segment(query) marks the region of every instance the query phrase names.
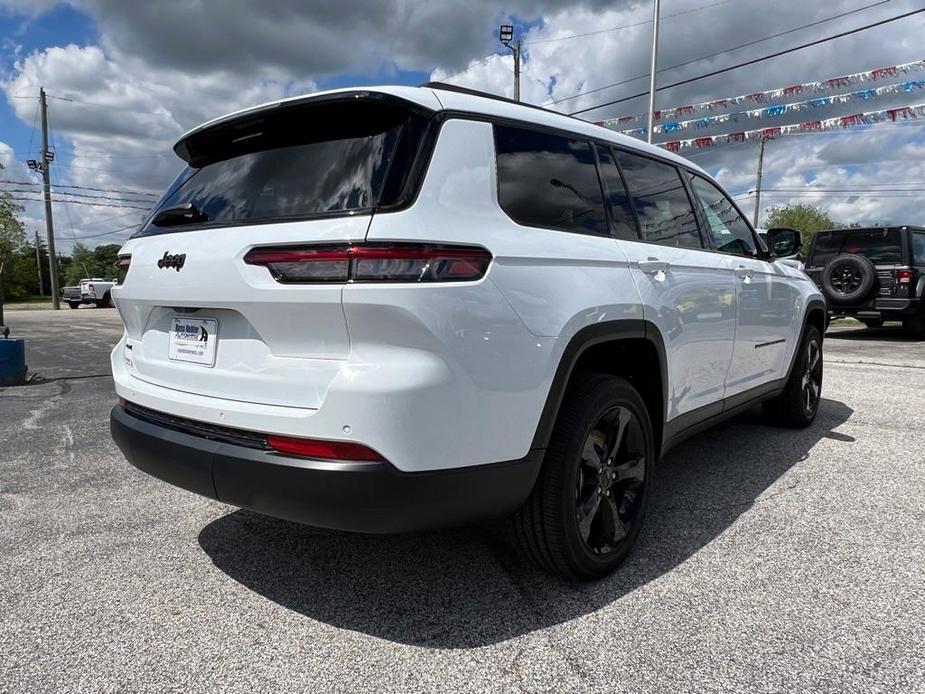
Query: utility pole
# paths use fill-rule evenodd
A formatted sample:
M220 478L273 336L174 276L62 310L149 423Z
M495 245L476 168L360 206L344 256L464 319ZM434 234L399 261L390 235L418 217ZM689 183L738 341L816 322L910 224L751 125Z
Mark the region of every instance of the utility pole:
M654 116L654 110L656 86L657 60L659 32L659 0L654 0L653 21L653 31L650 73L649 106L648 113L647 142L651 144L653 138Z
M40 241L37 229L35 232L35 240L36 258L38 278L39 295L44 297L44 286L41 268L40 249Z
M512 51L514 59L513 64L514 84L513 99L520 102L520 71L521 49L521 40L518 40L512 45L514 25L500 25L499 38L502 44Z
M48 144L48 130L47 103L45 91L43 86L40 90L40 100L42 139L42 160L40 164L43 180L44 199L50 276L50 288L52 295L53 309L60 310L57 269L57 258L54 242L54 231L52 210L50 174L50 165L54 158L54 153L49 151Z
M757 175L755 194L755 204L753 214L753 227L757 228L760 208L760 199L762 182L763 168L763 159L766 141L766 139L763 135L760 139L760 146L758 162Z

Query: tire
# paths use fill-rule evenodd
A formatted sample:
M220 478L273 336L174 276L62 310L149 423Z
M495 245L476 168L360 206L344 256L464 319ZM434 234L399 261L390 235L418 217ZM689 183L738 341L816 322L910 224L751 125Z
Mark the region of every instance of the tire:
M635 542L644 520L654 464L654 446L651 422L643 400L635 389L623 378L595 374L581 376L570 387L560 411L537 483L527 501L511 520L513 538L523 555L541 568L569 579L591 580L609 574L624 560ZM611 456L605 453L614 447Z
M73 302L68 302L69 307L72 309L77 309L81 306L81 302L75 302L71 301Z
M104 296L100 304L97 304L102 308L112 308L113 306L111 295L108 291Z
M875 329L883 327L884 323L883 318L866 318L862 319L857 319L862 323L869 329Z
M903 327L909 336L920 340L925 339L925 312L920 312L919 314L906 318L903 322Z
M825 296L830 302L838 304L849 304L858 302L867 296L874 287L876 276L876 269L872 262L862 255L856 254L842 254L832 259L824 268L822 274L822 289Z
M799 349L793 369L782 394L771 400L766 401L763 405L765 415L772 423L792 428L804 428L809 426L815 418L819 408L823 375L823 367L822 338L818 329L812 325L807 325Z

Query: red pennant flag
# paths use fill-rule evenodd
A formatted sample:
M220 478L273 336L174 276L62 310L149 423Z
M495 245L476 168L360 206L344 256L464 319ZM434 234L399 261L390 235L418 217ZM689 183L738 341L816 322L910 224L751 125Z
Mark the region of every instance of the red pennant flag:
M804 89L803 85L797 85L793 86L790 86L783 89L783 95L790 96L802 93Z
M714 142L713 137L704 137L702 138L695 138L694 143L695 147L699 148L703 148L713 146Z
M799 124L799 131L810 131L814 130L821 129L822 125L820 120L813 120L809 121L806 121Z
M758 102L764 102L766 98L765 94L762 92L759 92L748 95L747 98L750 100Z
M850 84L850 78L845 76L841 77L833 78L824 82L827 86L831 87L846 86Z
M663 143L663 147L672 152L679 152L681 145L680 141L671 141Z
M842 128L846 128L851 126L860 124L863 118L862 114L851 114L853 115L844 116L840 118L840 124Z
M763 139L773 139L781 134L781 127L768 127L770 128L765 128L760 131L761 135Z
M624 117L620 117L618 120L618 123L621 124L629 122L634 120L635 116L628 116Z
M744 142L746 138L746 134L743 132L734 132L736 133L731 133L727 135L727 141L732 142Z
M914 117L914 113L911 107L900 107L902 108L888 109L887 112L892 121L903 120L907 118Z
M897 74L897 69L894 65L893 67L887 67L875 69L871 71L871 79L876 80L894 76Z

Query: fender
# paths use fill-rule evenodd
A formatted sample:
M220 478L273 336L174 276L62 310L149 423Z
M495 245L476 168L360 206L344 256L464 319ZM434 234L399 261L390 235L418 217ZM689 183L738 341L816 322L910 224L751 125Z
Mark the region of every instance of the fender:
M642 319L627 319L597 323L584 327L572 336L562 354L547 397L546 403L541 414L531 449L545 449L548 445L568 383L576 365L583 354L591 347L606 342L630 339L645 339L653 345L658 356L661 374L662 398L661 422L652 423L659 430L665 421L665 404L667 400L668 375L665 345L660 332L654 324Z

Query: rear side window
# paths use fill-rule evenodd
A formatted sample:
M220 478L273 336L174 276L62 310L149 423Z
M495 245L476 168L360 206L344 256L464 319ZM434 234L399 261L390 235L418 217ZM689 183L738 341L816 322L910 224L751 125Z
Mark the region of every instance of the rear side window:
M389 189L402 187L386 180L400 178L408 171L408 150L417 146L411 134L421 131L423 118L391 103L338 102L281 109L243 121L237 120L195 136L181 146L182 153L190 162L159 203L140 235L177 231L189 226L230 225L350 213L376 208ZM193 205L197 213L194 222L172 220L159 226L153 222L157 212L183 205ZM400 161L403 171L389 171L391 161Z
M676 167L652 159L618 151L617 158L626 180L630 194L634 202L643 240L664 245L693 248L702 248L695 216L680 173Z
M612 218L614 234L617 238L632 240L639 240L631 202L612 152L609 148L596 146L600 165L601 175L605 184Z
M898 229L871 229L846 232L820 232L815 235L813 243L812 256L808 261L811 266L823 266L837 255L853 253L863 255L876 264L897 264L902 262L901 233Z
M499 203L503 210L515 221L523 225L605 236L610 236L604 209L602 191L591 146L588 142L518 127L494 125L497 166Z
M914 263L918 265L925 265L925 232L916 231L912 233L912 244Z

